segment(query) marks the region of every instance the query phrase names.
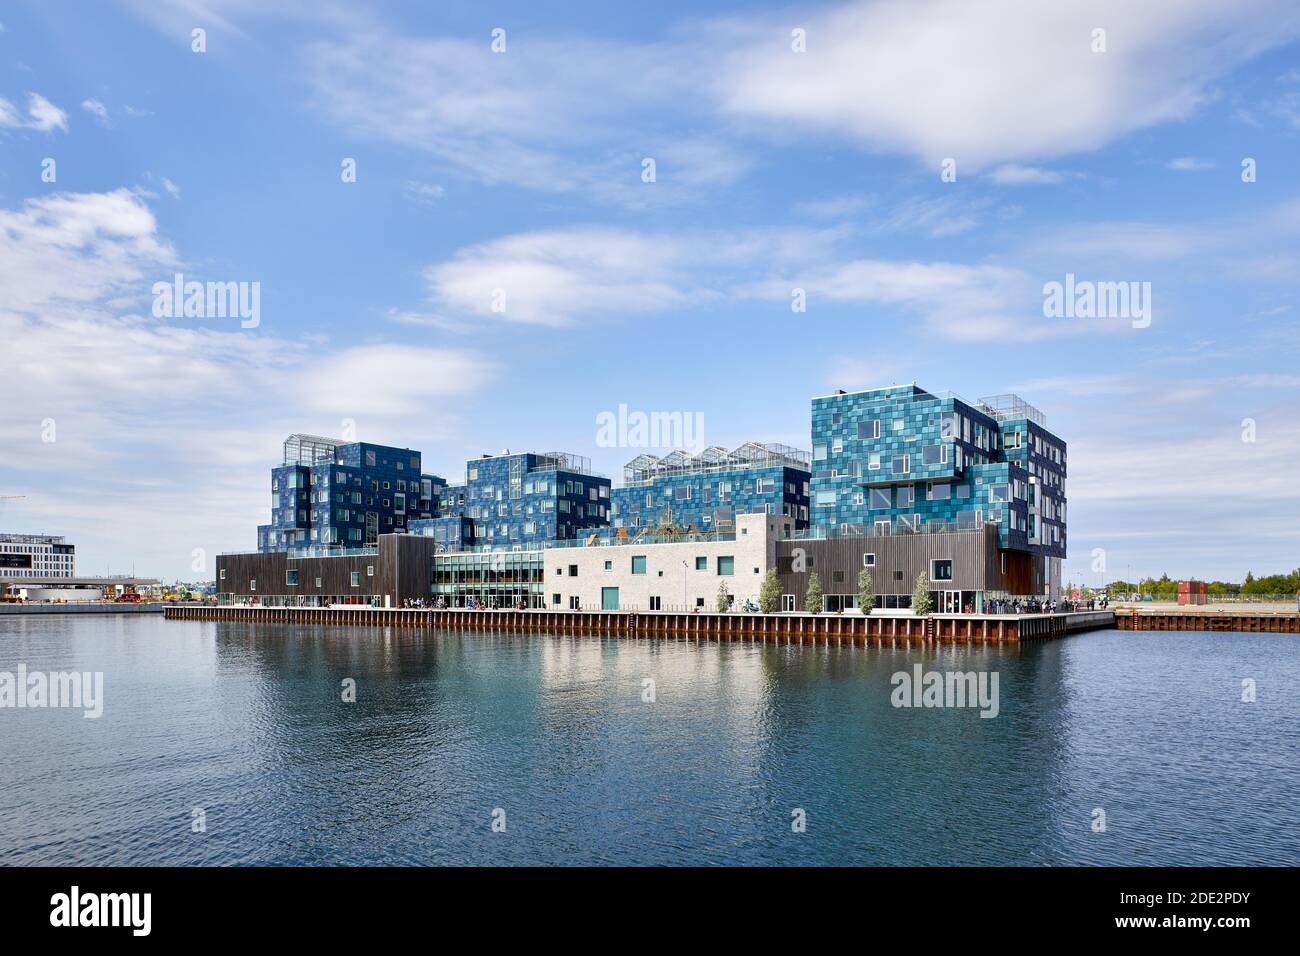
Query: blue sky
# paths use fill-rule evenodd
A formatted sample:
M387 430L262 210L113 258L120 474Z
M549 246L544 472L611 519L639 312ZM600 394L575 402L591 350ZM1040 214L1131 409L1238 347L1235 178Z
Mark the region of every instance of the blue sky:
M286 433L301 431L419 447L429 469L457 479L467 457L504 448L575 451L615 478L639 449L597 447L597 415L619 408L703 414L706 444L767 440L807 447L811 396L906 381L975 398L1014 390L1042 410L1070 447L1068 579L1093 581L1152 572L1225 578L1295 567L1300 518L1294 475L1300 460L1297 238L1300 234L1300 9L1283 2L887 2L824 4L382 4L210 2L6 3L0 10L0 316L7 415L0 419L0 493L28 496L4 503L0 526L69 535L84 573L126 570L192 579L193 552L248 549L269 508L268 470ZM261 283L260 325L246 329L230 318L155 318L151 287L179 272L192 280ZM1152 321L1044 317L1043 286L1070 273L1083 280L1151 283ZM807 312L791 312L792 289L806 290ZM206 30L206 53L192 51L193 29ZM1106 574L1091 572L1095 548L1105 551ZM356 160L356 182L343 182L343 160Z

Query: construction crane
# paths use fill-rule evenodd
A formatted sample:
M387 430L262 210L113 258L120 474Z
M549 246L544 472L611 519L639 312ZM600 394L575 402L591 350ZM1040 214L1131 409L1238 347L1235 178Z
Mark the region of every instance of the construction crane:
M14 500L26 498L26 495L0 495L0 515L2 515L4 506L3 502L7 500Z

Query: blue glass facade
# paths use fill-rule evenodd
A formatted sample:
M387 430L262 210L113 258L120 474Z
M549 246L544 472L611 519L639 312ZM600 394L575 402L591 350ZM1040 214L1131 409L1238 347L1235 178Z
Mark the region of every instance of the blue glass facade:
M465 483L445 489L440 501L439 516L463 518L460 544L517 550L555 539L573 539L585 530L608 526L611 480L591 473L587 460L567 453L519 453L484 457L467 462ZM422 522L418 527L419 533L452 533L448 526Z
M421 455L418 451L366 443L347 443L296 435L285 441L285 463L272 469L272 522L258 527L258 551L349 550L375 544L378 534L406 532L410 520L434 517L445 482L441 477L421 472Z
M999 547L1059 558L1066 557L1066 444L1046 429L1040 413L1014 396L1000 396L974 403L907 385L827 396L812 400L813 471L812 476L812 527L816 532L894 534L937 532L976 527L987 521L997 522Z
M736 514L765 513L791 517L797 530L809 527L810 472L807 453L783 446L749 443L729 452L713 446L692 457L678 450L663 458L641 455L626 466L624 485L611 491L610 522L614 528L634 529L672 527L686 531L713 532L734 530Z

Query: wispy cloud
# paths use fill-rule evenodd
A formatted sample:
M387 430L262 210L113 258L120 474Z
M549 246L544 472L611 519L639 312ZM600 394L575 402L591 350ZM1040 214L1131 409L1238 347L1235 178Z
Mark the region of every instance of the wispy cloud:
M87 98L81 102L81 108L95 117L100 124L106 127L111 126L107 108L103 102L97 99L91 98Z
M1172 170L1185 172L1206 171L1215 168L1215 164L1209 161L1190 156L1172 159L1165 165Z
M42 132L49 132L56 129L68 131L67 113L39 94L30 91L27 95L27 108L25 117L11 101L0 97L0 127L33 129Z

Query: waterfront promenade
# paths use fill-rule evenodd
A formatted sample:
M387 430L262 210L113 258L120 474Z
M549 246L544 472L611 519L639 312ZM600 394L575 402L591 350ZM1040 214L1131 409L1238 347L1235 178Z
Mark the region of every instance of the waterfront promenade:
M756 638L794 643L815 642L860 642L900 639L932 640L945 643L988 642L1018 642L1059 637L1072 633L1115 627L1113 611L1099 611L1030 615L935 614L921 617L908 613L860 615L791 613L771 614L534 610L398 609L363 606L327 607L271 607L255 605L168 605L166 619L370 626L395 626L530 631L564 633L585 632L631 637L665 635L727 640Z

